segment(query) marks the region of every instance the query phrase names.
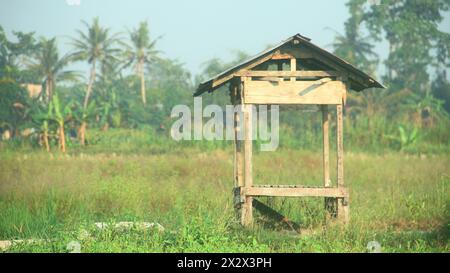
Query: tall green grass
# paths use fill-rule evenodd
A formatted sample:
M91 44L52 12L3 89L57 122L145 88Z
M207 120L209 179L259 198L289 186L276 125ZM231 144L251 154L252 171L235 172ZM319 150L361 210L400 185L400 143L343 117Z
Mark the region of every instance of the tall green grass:
M297 252L364 252L369 241L378 240L386 252L448 252L450 248L448 240L449 231L450 177L448 169L450 158L446 155L423 156L400 153L387 153L383 155L350 152L346 154L346 180L351 192L351 224L347 229L326 225L322 198L270 198L262 200L300 224L304 233L296 235L273 223L269 222L257 213L254 227L248 230L241 228L234 214L231 196L233 164L232 149L227 147L211 151L196 147L187 147L161 154L109 153L79 152L67 155L57 153L49 154L42 152L22 153L3 149L0 158L0 239L45 239L49 241L32 244L18 244L8 251L41 252L65 252L67 243L73 240L80 241L83 252ZM317 152L282 148L276 152L254 154L254 179L256 184L296 184L321 185L321 155ZM92 224L100 221L108 222L129 221L157 222L165 226L166 232L132 230L127 232L113 230L97 231ZM91 237L83 238L83 230L90 231Z

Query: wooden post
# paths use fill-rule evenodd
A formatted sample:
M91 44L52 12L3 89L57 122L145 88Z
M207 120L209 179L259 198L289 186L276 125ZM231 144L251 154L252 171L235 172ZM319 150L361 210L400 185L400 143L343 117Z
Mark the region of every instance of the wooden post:
M337 139L337 180L338 188L344 187L344 166L343 135L343 105L339 104L336 109L337 121L336 119L337 127L336 133ZM345 224L348 223L349 217L349 213L348 198L339 198L337 201L337 216L339 221Z
M241 216L242 202L243 198L241 190L244 185L243 168L243 162L242 139L241 134L242 130L241 115L240 110L233 113L234 144L234 178L233 201L235 210L237 217L240 221ZM241 97L242 83L234 81L230 85L230 97L233 107L235 107L241 104Z
M329 116L328 105L321 105L322 115L322 122L323 144L323 179L324 187L328 188L332 186L331 183L330 174L329 151ZM327 216L333 218L337 217L337 199L332 197L325 197L324 200L325 205L325 209L328 213Z
M296 58L292 58L291 60L290 58L290 70L292 71L296 71ZM291 82L295 82L296 81L296 77L291 77L290 80Z
M328 105L321 105L322 117L322 124L323 146L323 179L324 187L330 187L331 185L330 175L329 162L329 120ZM334 198L324 197L325 204L325 208L331 215L335 215L333 203L335 199Z
M326 187L330 187L331 185L330 175L329 164L329 120L328 105L322 105L322 121L323 143L323 172L324 186Z
M245 136L244 145L244 194L246 189L253 186L252 173L252 110L252 104L244 104L244 132ZM244 195L244 203L242 207L241 224L244 226L249 226L253 223L252 197ZM245 91L245 83L249 79L245 78L244 83L244 93Z
M344 175L343 154L343 121L342 104L338 104L336 110L337 108L337 118L336 122L337 124L336 128L337 128L336 134L337 140L337 181L338 187L343 187L344 185Z
M239 137L241 133L242 129L242 125L240 119L240 113L235 111L233 115L234 119L234 141L235 145L234 166L234 179L236 187L240 187L244 186L243 173L243 158L242 145L242 141ZM242 88L242 84L237 84L232 87L234 94L233 100L232 102L234 106L241 104L240 91Z

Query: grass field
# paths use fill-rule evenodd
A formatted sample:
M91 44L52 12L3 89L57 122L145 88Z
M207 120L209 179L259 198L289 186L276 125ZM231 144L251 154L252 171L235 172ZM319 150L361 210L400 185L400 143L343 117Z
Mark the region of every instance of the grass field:
M383 252L449 252L450 216L450 155L412 155L391 152L381 155L346 152L346 181L351 191L351 222L347 229L326 225L322 198L279 198L261 199L300 224L303 230L300 235L288 231L256 214L256 223L252 229L242 229L235 218L232 202L232 150L227 148L205 151L193 147L159 154L135 154L95 153L49 154L37 151L15 152L5 148L0 152L0 240L25 239L45 240L29 244L19 243L6 250L12 252L67 252L66 246L71 240L80 242L82 252L365 252L369 241L379 241ZM263 184L267 183L321 185L321 152L281 149L276 152L256 153L254 167L255 183ZM99 221L114 223L121 221L143 221L160 223L166 231L132 229L128 231L109 229L98 231L92 226Z

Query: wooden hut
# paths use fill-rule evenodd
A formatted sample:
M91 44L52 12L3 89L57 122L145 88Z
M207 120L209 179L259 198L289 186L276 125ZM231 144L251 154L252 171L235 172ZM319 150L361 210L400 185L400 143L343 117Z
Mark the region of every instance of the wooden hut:
M252 207L253 198L261 196L302 197L325 197L325 205L332 216L346 224L349 219L349 194L344 182L343 118L343 106L346 100L346 94L350 89L358 92L368 88L384 88L382 84L344 60L313 44L309 38L296 34L279 44L201 83L193 96L199 96L207 92L212 92L225 84L229 85L231 103L235 105L242 105L244 121L240 123L238 114L234 114L235 140L235 163L234 179L235 183L234 196L235 204L239 209L241 222L245 227L253 222ZM319 187L269 185L263 186L254 184L252 174L252 106L257 104L272 105L318 105L322 113L323 147L323 186ZM336 119L337 175L333 184L330 176L329 145L329 125L330 115L328 110L330 106L336 108ZM238 140L235 136L244 129L245 140Z

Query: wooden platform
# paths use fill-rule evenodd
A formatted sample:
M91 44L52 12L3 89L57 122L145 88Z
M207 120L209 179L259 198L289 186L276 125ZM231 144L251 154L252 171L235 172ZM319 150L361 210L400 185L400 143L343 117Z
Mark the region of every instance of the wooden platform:
M348 198L348 192L347 188L341 187L336 188L334 187L315 187L311 186L291 185L254 185L251 187L241 187L241 194L245 196L249 196L253 197L264 196L287 197L325 197L344 198Z

